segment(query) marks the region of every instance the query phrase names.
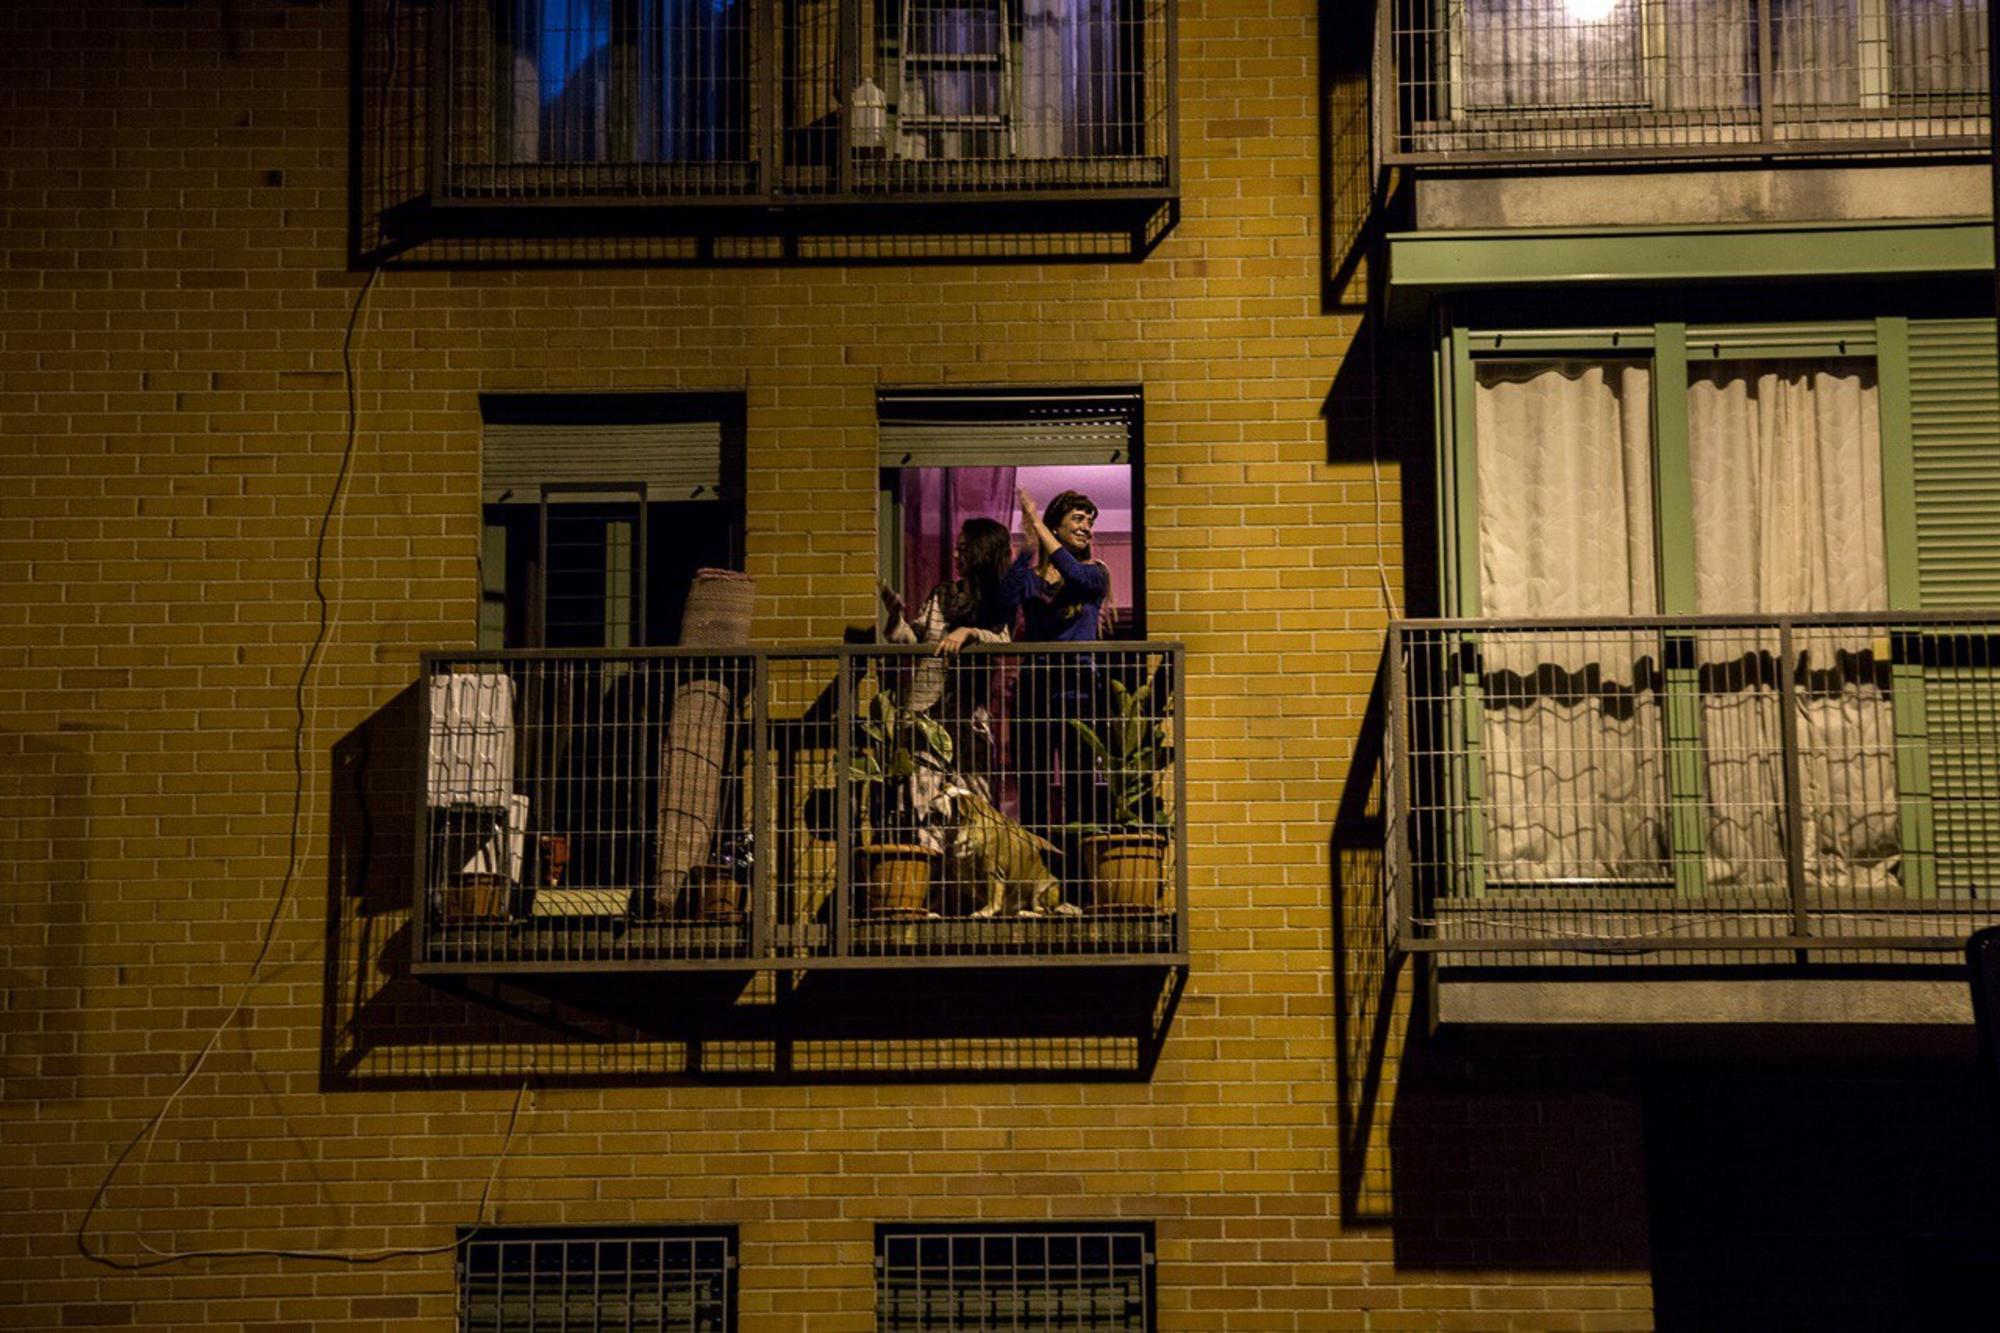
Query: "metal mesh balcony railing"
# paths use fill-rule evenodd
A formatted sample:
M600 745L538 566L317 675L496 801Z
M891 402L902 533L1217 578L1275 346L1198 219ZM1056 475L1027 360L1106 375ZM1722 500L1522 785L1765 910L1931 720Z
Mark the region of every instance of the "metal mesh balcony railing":
M1988 133L1987 0L1384 0L1390 12L1377 69L1390 161L1442 165L1785 154L1896 154L1980 151Z
M1181 652L1176 644L1092 644L973 649L950 659L911 646L709 654L677 650L590 653L514 652L426 657L426 759L416 931L419 968L456 971L1042 961L1162 961L1185 954L1185 864L1180 802Z
M1392 894L1400 942L1417 950L1494 952L1958 948L1974 927L2000 919L2000 618L1876 615L1563 621L1416 621L1393 627Z
M1159 194L1173 186L1174 0L629 0L442 0L428 7L367 0L368 39L359 73L373 188L393 203L423 198L441 206L770 205L788 201L855 202L942 197L1092 198Z

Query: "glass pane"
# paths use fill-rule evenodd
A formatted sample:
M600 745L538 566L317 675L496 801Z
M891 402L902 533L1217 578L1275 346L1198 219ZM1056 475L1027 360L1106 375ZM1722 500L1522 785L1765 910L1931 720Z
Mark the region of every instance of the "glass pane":
M1694 368L1687 393L1697 610L1717 614L1792 613L1879 610L1886 607L1878 398L1874 363L1864 358L1715 361Z
M1913 95L1985 92L1988 84L1988 0L1889 0L1891 21L1892 85L1897 93Z
M1464 100L1471 107L1519 109L1647 104L1640 0L1467 0L1464 10Z
M1474 642L1477 734L1484 762L1480 803L1488 884L1524 890L1603 885L1658 888L1671 882L1666 857L1665 782L1658 634L1612 624L1603 628L1482 631ZM1476 371L1475 426L1478 477L1482 610L1488 617L1629 616L1658 610L1653 511L1650 367L1637 361L1581 361L1481 364Z
M1475 431L1478 479L1482 610L1487 616L1630 615L1657 611L1653 518L1650 371L1645 363L1609 360L1532 363L1481 363L1477 369Z

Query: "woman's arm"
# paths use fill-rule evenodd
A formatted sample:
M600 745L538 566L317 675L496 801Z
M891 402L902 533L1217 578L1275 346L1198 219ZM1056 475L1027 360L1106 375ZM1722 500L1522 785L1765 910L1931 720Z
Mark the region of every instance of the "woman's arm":
M1031 496L1024 486L1017 486L1017 496L1022 516L1024 533L1039 549L1042 556L1046 558L1061 549L1060 542L1043 521Z

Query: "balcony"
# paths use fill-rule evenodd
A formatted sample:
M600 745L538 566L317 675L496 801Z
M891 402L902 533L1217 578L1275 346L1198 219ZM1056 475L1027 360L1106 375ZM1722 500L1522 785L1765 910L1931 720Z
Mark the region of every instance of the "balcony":
M718 653L682 650L428 654L424 664L426 766L412 930L414 971L435 977L958 968L1185 968L1185 833L1181 805L1182 652L1177 644L974 647L954 660L901 646Z
M1952 965L1971 930L2000 920L2000 619L1977 616L1696 617L1547 621L1408 620L1391 628L1389 781L1391 927L1401 948L1435 957L1440 967L1591 968L1659 972L1695 964L1714 971L1817 961Z
M1172 223L1175 176L1174 0L729 0L703 5L663 0L609 6L576 0L445 0L422 6L368 0L357 70L364 254L492 257L506 244L569 242L547 255L652 255L706 262L866 258L871 237L1060 234L1089 254L1110 243L1148 250Z
M1384 159L1392 163L1439 168L1793 157L1841 158L1978 155L1989 140L1986 0L1861 0L1838 4L1809 0L1386 0L1375 66Z

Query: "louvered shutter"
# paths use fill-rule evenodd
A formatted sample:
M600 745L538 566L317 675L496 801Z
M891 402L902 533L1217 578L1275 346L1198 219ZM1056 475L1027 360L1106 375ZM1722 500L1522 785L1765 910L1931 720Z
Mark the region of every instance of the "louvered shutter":
M1131 463L1132 443L1138 418L1139 396L1135 390L1104 390L1031 396L909 392L883 392L878 399L880 463L886 467L1027 466Z
M718 498L722 480L722 425L713 420L632 424L566 424L487 422L483 433L482 490L486 503L536 502L545 486L556 499L563 490L601 485L623 488L643 483L648 499L662 501Z
M1910 386L1920 595L1925 610L2000 608L2000 373L1996 373L1995 323L1990 319L1911 321L1909 334Z
M1991 319L1911 321L1908 343L1919 590L1925 610L2000 610L2000 372L1996 371L1995 325ZM1927 637L1923 712L1929 761L1940 891L1950 896L1989 895L2000 882L2000 830L1994 819L1995 794L2000 792L2000 728L1992 707L2000 672L1990 635L1944 631Z

